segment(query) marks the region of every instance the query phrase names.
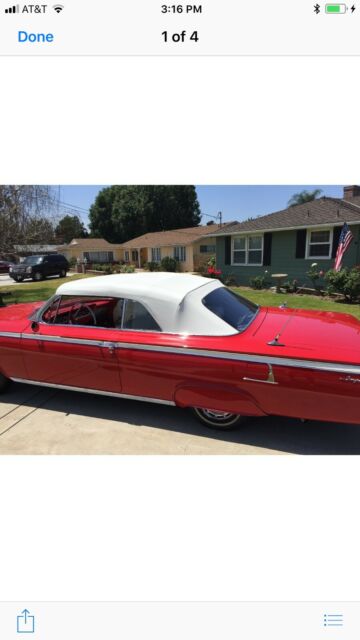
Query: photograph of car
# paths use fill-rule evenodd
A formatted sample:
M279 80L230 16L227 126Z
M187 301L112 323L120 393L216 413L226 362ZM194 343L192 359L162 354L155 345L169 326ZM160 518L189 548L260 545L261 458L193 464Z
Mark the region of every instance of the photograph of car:
M218 280L195 275L163 272L107 275L65 282L48 301L13 305L0 309L0 385L3 392L10 381L162 404L192 409L198 419L208 427L219 429L233 428L251 416L286 416L300 419L353 424L360 424L360 322L353 315L311 310L259 306L237 295Z
M50 276L58 276L62 278L66 276L69 266L68 262L64 256L60 254L52 254L48 255L34 255L26 257L23 261L18 264L12 266L9 273L10 277L16 281L20 282L26 279L31 279L35 281L40 281Z

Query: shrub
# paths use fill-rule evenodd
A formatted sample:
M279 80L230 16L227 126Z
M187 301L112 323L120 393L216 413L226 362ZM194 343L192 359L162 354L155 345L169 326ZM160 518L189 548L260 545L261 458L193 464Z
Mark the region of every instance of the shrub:
M155 262L150 262L152 261L145 263L144 268L151 272L158 271L159 269L159 264Z
M217 279L221 280L221 274L222 274L221 270L216 269L216 267L208 266L208 267L205 273L204 274L205 277Z
M360 298L360 270L357 266L350 270L345 268L337 272L333 270L328 271L325 277L328 284L328 289L329 293L334 293L334 292L342 294L347 302L351 303Z
M286 290L289 293L296 293L298 289L298 281L295 279L291 281L287 281L282 284L282 288Z
M76 266L77 262L77 261L76 257L73 256L68 260L70 268L72 269Z
M267 288L270 284L269 280L268 279L268 272L266 269L263 274L250 278L249 281L250 286L255 289L262 289Z
M266 288L266 276L264 275L260 275L250 278L249 283L252 288L258 290Z
M176 259L169 256L165 256L161 261L160 266L162 271L171 272L176 272L178 267L178 265Z
M123 265L118 268L118 272L121 273L134 273L135 271L135 266L133 265Z
M320 286L318 282L319 279L324 277L324 271L320 269L319 268L317 263L313 263L310 268L308 272L306 274L308 278L312 281L313 286L315 290L320 291Z

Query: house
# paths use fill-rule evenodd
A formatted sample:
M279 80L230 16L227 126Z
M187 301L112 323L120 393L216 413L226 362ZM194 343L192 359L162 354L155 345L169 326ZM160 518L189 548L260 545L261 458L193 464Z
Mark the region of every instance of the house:
M35 255L46 255L58 252L57 251L57 246L50 244L28 244L24 245L14 245L14 251L16 255L23 258L28 256Z
M333 268L339 238L344 221L348 224L354 239L344 256L343 265L350 267L360 264L360 186L355 186L344 187L343 198L322 197L313 201L246 221L229 224L212 234L212 239L216 241L217 267L226 275L232 275L239 285L248 285L251 277L263 275L266 269L270 275L280 273L287 274L289 280L296 279L302 283L307 281L306 273L315 261L323 271Z
M84 261L86 259L88 263L108 263L120 261L122 258L122 254L121 245L117 244L112 244L101 238L74 238L69 244L61 245L57 247L58 252L62 254L70 261L75 259L76 260Z
M214 239L207 237L210 232L214 232L221 227L217 224L148 233L126 242L121 245L123 252L123 259L125 263L131 263L139 267L143 267L148 262L160 263L163 258L168 256L174 258L178 261L180 270L190 272L198 270L207 263L211 256L215 255L216 243Z

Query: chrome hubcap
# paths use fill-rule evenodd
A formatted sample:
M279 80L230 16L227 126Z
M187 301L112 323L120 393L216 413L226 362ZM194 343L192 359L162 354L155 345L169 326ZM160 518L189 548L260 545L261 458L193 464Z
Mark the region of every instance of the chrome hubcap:
M215 410L203 409L201 410L205 417L206 417L212 420L217 420L221 421L230 419L234 414L227 412L217 411Z

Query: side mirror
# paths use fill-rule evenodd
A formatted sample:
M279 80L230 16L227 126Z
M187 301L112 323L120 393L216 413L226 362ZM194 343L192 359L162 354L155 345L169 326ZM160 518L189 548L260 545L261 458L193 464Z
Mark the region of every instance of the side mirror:
M39 331L39 326L38 322L34 321L31 324L31 328L34 333L35 331L35 333Z

